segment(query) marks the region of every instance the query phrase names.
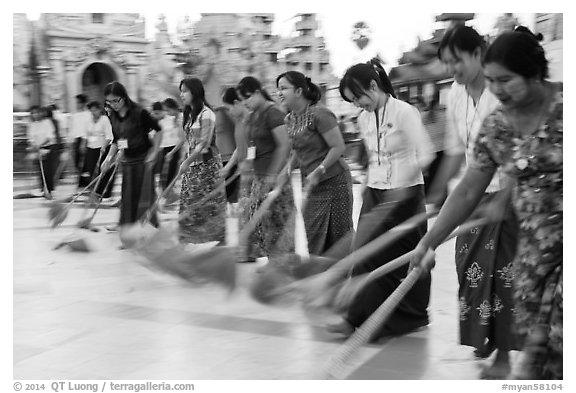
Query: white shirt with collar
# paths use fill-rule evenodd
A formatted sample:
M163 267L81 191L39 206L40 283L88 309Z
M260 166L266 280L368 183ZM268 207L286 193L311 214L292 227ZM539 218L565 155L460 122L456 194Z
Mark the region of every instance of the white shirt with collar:
M175 146L179 141L179 134L182 123L180 116L173 116L168 114L158 122L162 130L162 140L160 146L161 148Z
M424 126L418 109L407 103L389 96L385 106L378 110L379 125L376 124L376 113L364 111L359 115L359 123L361 127L361 134L365 142L369 157L367 186L376 189L391 189L408 187L424 183L422 171L434 158L432 142Z
M29 124L28 129L28 133L27 137L30 143L36 147L47 146L52 145L56 143L55 127L51 120L47 119L45 119L38 121L33 121Z
M68 134L70 139L74 139L79 137L86 138L87 136L88 129L93 121L91 112L88 110L85 110L73 113L69 116L68 130Z
M100 149L106 145L106 140L111 141L113 140L113 136L112 129L110 122L107 116L103 115L95 122L93 118L91 118L89 126L87 130L87 143L86 147L92 149Z
M447 127L445 137L445 154L452 155L465 154L467 164L472 157L474 142L481 128L483 122L486 117L495 110L499 103L498 99L490 92L488 88L484 89L476 105L466 90L465 86L454 82L447 96ZM501 188L501 181L502 175L500 168L494 176L486 191L491 192L499 191ZM449 183L451 191L464 174L462 170L459 175Z

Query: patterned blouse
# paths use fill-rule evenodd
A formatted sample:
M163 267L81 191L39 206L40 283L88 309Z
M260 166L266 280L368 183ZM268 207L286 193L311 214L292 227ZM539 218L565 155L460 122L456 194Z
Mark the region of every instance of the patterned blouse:
M214 140L215 124L215 114L211 109L205 106L198 115L193 124L190 117L184 126L186 138L189 148L188 154L191 155L198 145L202 147L201 153L204 154L211 152L216 153ZM193 161L192 166L204 162L203 158L201 155Z
M521 219L534 214L551 214L563 212L563 97L559 88L552 101L546 118L538 129L528 135L523 135L514 129L504 115L503 108L499 107L490 115L485 120L474 147L473 161L469 164L475 168L494 171L499 165L508 176L518 179L514 197L515 208Z

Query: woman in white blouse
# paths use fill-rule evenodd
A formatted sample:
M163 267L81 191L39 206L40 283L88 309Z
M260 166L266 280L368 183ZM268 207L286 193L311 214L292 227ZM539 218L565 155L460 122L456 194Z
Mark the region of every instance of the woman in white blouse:
M27 137L30 145L28 150L38 152L38 159L42 161L42 170L38 167L38 172L40 176L40 184L45 184L48 194L42 195L48 199L53 198L51 194L55 186L55 175L58 166L61 147L61 140L58 128L58 123L46 115L48 108L42 108L38 106L32 106L30 109L31 122L28 127Z
M424 184L422 171L433 159L430 140L417 109L409 104L396 99L389 79L379 61L375 59L367 63L357 64L349 68L340 82L340 93L343 99L364 110L359 117L361 132L369 154L366 184L354 247L356 249L371 241L412 216L425 212ZM369 317L398 286L407 273L407 265L365 286L345 311L341 322L329 327L329 331L349 335ZM407 295L379 332L380 336L403 334L428 324L428 307L431 281L429 274L424 276ZM415 229L409 232L392 245L353 268L351 275L367 273L412 250L427 230L428 225L424 222Z
M113 139L112 128L108 117L103 115L103 107L101 103L97 101L92 101L87 104L88 109L91 113L91 119L87 126L86 135L86 146L84 162L82 172L87 173L89 177L89 181L92 181L97 174L97 170L103 162L107 155L110 148L110 144ZM103 176L99 183L96 194L105 198L110 198L115 179L110 179L114 169L109 169Z
M459 284L458 296L460 311L460 344L474 347L476 356L480 358L488 357L492 351L497 350L493 364L482 372L481 377L487 379L504 379L510 372L508 351L520 349L512 330L513 322L512 279L510 274L518 239L518 228L517 219L508 198L504 198L499 210L502 220L458 237L456 241L455 259ZM434 202L434 194L439 195L436 190L442 187L461 170L463 160L468 163L472 157L474 143L484 120L500 103L487 87L482 67L482 58L485 47L484 39L472 28L467 26L456 26L445 34L439 46L438 55L455 80L447 96L447 125L444 158L431 192L431 202ZM503 190L510 182L499 168L485 192L482 203L486 205L505 194ZM497 209L491 208L492 214Z

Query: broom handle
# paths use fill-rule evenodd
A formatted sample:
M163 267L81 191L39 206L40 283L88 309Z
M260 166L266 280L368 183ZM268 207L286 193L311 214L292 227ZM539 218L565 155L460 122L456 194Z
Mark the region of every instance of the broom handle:
M195 205L201 205L215 196L224 188L234 181L234 180L240 176L240 171L237 171L223 182L218 185L214 190L207 194L203 197L197 202L195 202ZM180 213L178 217L178 221L184 220L189 217L193 213L190 211L185 211Z
M104 188L104 190L106 190L110 184L112 180L113 180L119 166L119 165L118 161L113 164L114 168L113 171L109 179L108 179ZM89 224L93 220L100 206L103 199L104 191L100 196L97 204L95 208L93 213L88 222ZM94 188L96 189L98 185Z
M267 211L276 199L280 195L286 181L290 179L290 174L275 186L273 190L267 195L246 225L241 230L238 235L239 245L243 245L247 241L249 236L256 228L259 223L267 212ZM282 169L280 173L289 171L295 159L295 155L293 154Z
M398 305L418 280L424 268L422 267L417 267L410 272L407 276L394 291L354 333L345 343L340 346L323 371L323 375L324 379L340 379L344 374L346 361L353 356L358 349L370 341L372 337L385 322ZM430 251L425 255L424 262L424 266L431 263L434 258L434 252Z
M43 182L43 191L46 195L47 196L51 196L51 194L49 190L47 188L45 174L42 157L42 155L40 152L40 148L38 151L39 162L41 173L42 178Z
M143 216L140 223L144 224L149 222L153 213L155 212L161 199L166 196L168 192L172 189L176 182L182 174L178 174L168 185L162 193L156 198L155 202L151 205Z
M55 181L57 185L60 181L60 177L65 167L66 168L67 167L71 160L72 156L69 152L68 155L68 157L64 162L60 161L60 162L55 175ZM63 152L67 153L66 151Z
M365 278L366 280L365 284L375 279L383 276L393 271L409 262L415 251L413 250L391 261L367 274ZM472 228L485 225L489 222L484 218L480 218L468 222L462 225L451 233L442 243L444 243L471 230Z
M307 185L303 188L300 206L300 208L295 210L297 215L298 213L304 222L304 210L309 199L309 196L313 187ZM300 256L301 261L304 263L310 262L310 256L306 231L305 232L303 237L304 253Z
M329 269L326 272L336 272L340 271L342 276L346 276L352 267L362 262L369 257L387 247L407 232L415 228L423 222L436 215L439 211L435 210L418 214L408 219L392 228L385 233L368 243L354 251L342 259Z
M102 179L103 179L104 173L101 173L100 168L100 161L103 155L103 151L101 148L100 152L96 167L98 175L96 177L98 180L96 184L92 190L90 197L92 197L95 195L98 188ZM116 168L118 167L123 153L122 149L118 155L117 155L115 160L113 164L111 165L116 165ZM115 176L113 175L112 175L107 183L105 187L105 189L108 187L110 179L111 179ZM115 170L114 168L114 174L116 171L116 169ZM99 199L102 199L102 195L101 198Z

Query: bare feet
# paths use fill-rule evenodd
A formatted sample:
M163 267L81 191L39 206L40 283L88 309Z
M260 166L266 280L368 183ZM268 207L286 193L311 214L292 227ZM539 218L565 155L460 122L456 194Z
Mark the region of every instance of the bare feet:
M480 376L481 379L498 380L502 380L507 379L510 375L511 370L508 353L509 352L505 351L497 350L496 355L494 362L483 370Z

